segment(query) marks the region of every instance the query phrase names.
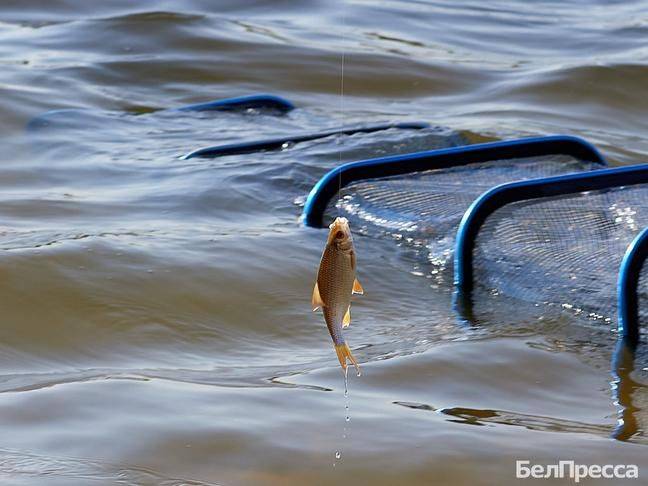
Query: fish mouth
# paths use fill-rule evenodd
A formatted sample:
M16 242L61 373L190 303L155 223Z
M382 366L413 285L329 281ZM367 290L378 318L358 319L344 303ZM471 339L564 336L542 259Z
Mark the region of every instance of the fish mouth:
M344 217L337 217L329 226L330 231L328 238L328 244L335 243L337 245L343 244L352 240L352 238L348 220Z
M336 218L329 226L330 229L349 229L349 222L347 218L343 217L336 217Z

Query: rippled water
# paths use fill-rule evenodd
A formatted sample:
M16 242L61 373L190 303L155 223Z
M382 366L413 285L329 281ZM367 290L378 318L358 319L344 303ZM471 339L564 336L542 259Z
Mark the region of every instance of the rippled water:
M357 236L359 274L367 294L354 304L354 322L346 336L363 366L363 377L349 377L350 422L345 422L344 384L322 317L309 311L310 293L326 232L299 225L300 201L321 175L341 161L489 139L558 133L581 135L597 145L615 165L645 162L648 155L648 1L510 2L359 0L350 2L284 1L46 2L9 0L0 5L0 138L2 146L0 173L0 304L3 311L0 345L0 483L13 485L128 484L514 484L516 458L544 464L570 458L582 463L646 465L647 399L645 357L615 387L610 363L614 338L607 328L577 324L564 315L536 316L533 310L495 311L476 328L464 328L452 312L450 288L427 279L428 268L414 251L393 241ZM180 156L203 146L348 125L395 121L428 120L434 128L336 137L299 144L283 151L181 161ZM270 113L199 113L164 111L181 105L258 92L269 92L290 98L299 108L283 117ZM26 122L49 109L89 109L64 128L26 134ZM342 52L345 58L344 99L340 101ZM617 414L626 420L626 431L617 432Z

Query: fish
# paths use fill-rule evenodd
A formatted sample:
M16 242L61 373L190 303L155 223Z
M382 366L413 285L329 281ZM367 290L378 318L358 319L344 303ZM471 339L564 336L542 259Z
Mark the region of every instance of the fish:
M329 232L326 245L323 251L312 296L312 306L314 312L321 308L341 366L345 374L347 369L347 359L354 365L359 376L360 368L357 362L344 338L343 329L349 326L351 321L350 312L351 298L352 294L364 294L363 288L356 277L356 256L348 220L343 217L338 217L329 227Z

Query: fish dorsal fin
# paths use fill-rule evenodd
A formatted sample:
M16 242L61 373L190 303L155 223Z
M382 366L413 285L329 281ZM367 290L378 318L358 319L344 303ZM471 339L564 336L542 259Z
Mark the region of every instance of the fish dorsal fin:
M363 288L357 278L354 280L352 292L354 294L364 295L364 292Z
M350 310L350 304L343 319L343 328L345 328L349 326L351 321Z
M318 284L316 281L314 288L312 296L312 305L313 311L317 311L320 307L324 307L325 305L320 295L319 288L318 289Z

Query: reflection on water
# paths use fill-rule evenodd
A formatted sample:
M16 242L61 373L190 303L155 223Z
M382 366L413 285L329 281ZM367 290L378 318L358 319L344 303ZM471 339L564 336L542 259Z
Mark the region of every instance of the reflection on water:
M647 156L647 2L523 2L377 1L319 2L254 0L211 2L196 0L91 3L30 1L0 5L0 139L2 146L0 206L0 366L1 484L331 484L342 479L359 484L514 484L515 459L551 464L561 457L583 463L645 464L645 357L617 369L615 399L608 385L614 338L606 328L577 325L567 315L490 301L474 327L460 324L453 310L450 283L430 277L428 261L404 242L357 235L358 269L367 294L358 304L349 338L365 372L352 382L352 428L340 446L344 388L325 328L308 307L324 232L299 226L299 205L317 179L340 162L498 138L563 133L583 136L601 148L614 164L640 163ZM183 160L181 156L197 148L315 133L335 128L423 120L430 128L339 135L292 144L277 151ZM184 105L257 92L281 94L297 106L291 112L177 112ZM51 110L61 110L43 130L25 132L29 119ZM339 112L340 50L346 50L344 114ZM618 411L624 422L611 441ZM343 454L333 469L332 453Z
M466 425L485 426L489 424L498 424L524 427L530 430L535 430L555 432L583 433L600 435L610 432L611 427L602 425L581 423L575 421L563 420L547 417L522 414L499 410L475 409L456 407L437 410L429 405L405 402L394 402L395 404L414 409L435 411L451 417L448 421Z
M632 440L638 436L646 435L640 426L638 418L642 413L642 409L637 405L640 393L645 392L645 386L635 380L632 375L635 370L635 351L623 342L619 340L612 363L612 373L614 380L611 384L615 403L619 409L617 425L612 434L615 439L623 441Z

